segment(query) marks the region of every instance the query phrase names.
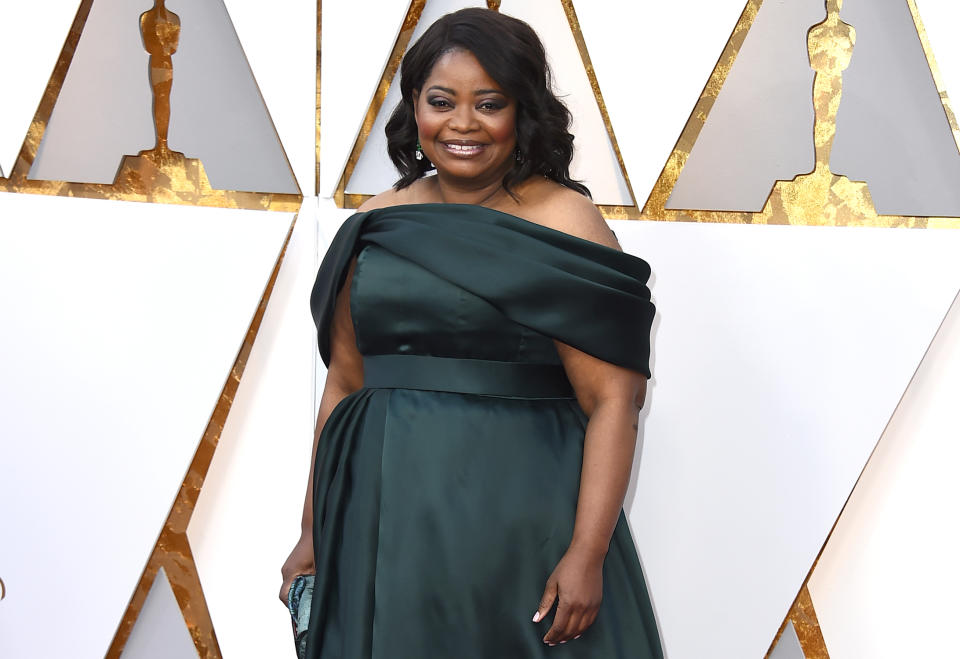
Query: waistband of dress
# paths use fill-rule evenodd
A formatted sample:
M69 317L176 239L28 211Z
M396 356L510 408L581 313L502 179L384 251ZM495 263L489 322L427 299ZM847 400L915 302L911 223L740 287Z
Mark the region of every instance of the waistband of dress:
M561 365L524 363L400 354L363 356L364 387L426 390L518 398L574 398L573 390Z

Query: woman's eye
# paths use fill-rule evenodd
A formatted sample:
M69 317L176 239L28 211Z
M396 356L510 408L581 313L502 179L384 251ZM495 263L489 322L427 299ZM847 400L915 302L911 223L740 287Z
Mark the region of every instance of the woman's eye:
M496 111L502 109L503 105L497 102L491 101L486 101L481 103L477 106L479 110L490 112Z
M451 107L450 103L446 99L440 98L433 98L428 101L431 106L443 108L447 107Z

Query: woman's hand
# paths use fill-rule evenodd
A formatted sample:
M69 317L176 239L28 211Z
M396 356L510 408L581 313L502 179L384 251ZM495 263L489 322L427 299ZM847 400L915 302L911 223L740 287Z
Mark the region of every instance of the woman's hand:
M551 646L577 638L595 621L602 599L602 579L603 555L596 552L571 546L561 559L548 579L544 593L533 621L538 622L544 618L553 606L554 602L558 600L556 612L552 626L543 638L544 642Z
M301 536L297 543L281 568L282 583L278 598L287 606L288 593L293 580L296 576L304 574L313 574L315 570L312 534L306 531Z

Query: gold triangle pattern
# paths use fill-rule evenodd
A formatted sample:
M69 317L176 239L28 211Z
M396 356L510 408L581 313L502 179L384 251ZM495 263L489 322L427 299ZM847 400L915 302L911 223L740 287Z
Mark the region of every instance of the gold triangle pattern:
M801 646L805 659L829 659L829 654L820 627L818 619L806 582L792 605L786 619L783 622L768 651L765 655L765 659L769 658L778 644L787 626L788 622L792 622Z
M283 261L296 221L294 217L264 292L226 382L163 527L104 659L119 659L146 600L148 594L159 569L164 568L189 631L192 637L200 659L222 659L221 653L187 534L189 524L257 335Z
M806 659L829 659L829 654L809 590L809 584L818 564L845 512L879 448L887 429L885 428L867 459L836 518L825 538L817 555L808 571L797 595L770 646L764 659L768 659L780 640L788 622L793 622ZM900 408L899 402L888 420L888 425ZM911 381L901 397L901 402L914 381L911 377ZM921 359L921 364L928 357L930 346ZM931 342L935 340L940 328Z
M155 0L154 7L140 16L145 48L151 57L149 74L154 92L154 124L157 140L155 146L134 156L124 156L113 184L96 184L32 180L28 176L95 0L82 0L44 93L9 177L0 179L0 191L7 192L287 212L297 213L303 198L301 194L263 193L212 189L200 161L171 150L166 143L166 129L169 124L169 92L173 77L171 56L176 47L180 19L164 7L164 0ZM276 263L220 396L173 504L105 657L119 659L160 567L165 570L200 659L221 659L220 650L187 535L187 528L275 284L296 220L294 216Z
M412 0L375 92L334 193L334 201L340 208L357 208L372 195L346 193L346 187L352 176L371 131L412 36L418 24L427 0ZM597 205L603 216L609 219L640 219L640 209L633 191L586 45L572 0L560 0L586 73L631 200L633 205ZM499 12L501 0L487 0L487 7Z
M855 43L855 29L838 18L844 0L825 0L826 18L808 32L808 47L811 68L816 71L813 99L816 121L813 132L817 166L811 173L797 175L793 180L776 182L761 212L718 211L695 209L667 209L666 205L676 183L761 7L763 0L749 0L695 107L644 206L642 217L650 220L761 224L936 228L960 228L960 218L878 215L866 184L830 172L829 158L836 127L836 115L842 91L842 73L849 62ZM960 146L960 132L914 0L906 0L955 139Z
M123 158L112 184L99 184L36 180L28 177L82 34L94 0L82 0L58 60L11 172L7 179L0 179L0 191L104 199L232 208L297 212L302 200L302 194L263 193L212 189L200 160L185 158L183 154L169 149L165 139L170 117L169 96L173 75L171 56L176 49L179 33L179 17L164 7L164 0L155 0L155 6L141 16L140 26L145 48L150 55L149 75L154 96L153 114L157 143L153 149Z

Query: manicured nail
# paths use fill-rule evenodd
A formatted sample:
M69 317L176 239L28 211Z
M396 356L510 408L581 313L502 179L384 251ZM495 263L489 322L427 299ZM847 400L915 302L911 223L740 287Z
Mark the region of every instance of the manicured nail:
M540 621L541 617L540 610L536 611L532 619L533 622L536 623Z
M573 640L579 639L582 635L583 634L575 636Z

